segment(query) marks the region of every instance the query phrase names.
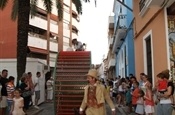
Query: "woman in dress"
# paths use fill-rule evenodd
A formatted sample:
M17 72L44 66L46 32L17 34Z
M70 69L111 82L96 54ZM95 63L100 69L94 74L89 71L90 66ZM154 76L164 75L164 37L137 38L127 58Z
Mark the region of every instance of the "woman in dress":
M25 115L24 110L23 112L24 100L20 95L21 95L21 91L18 89L17 88L14 92L14 96L13 100L14 102L13 106L12 115Z

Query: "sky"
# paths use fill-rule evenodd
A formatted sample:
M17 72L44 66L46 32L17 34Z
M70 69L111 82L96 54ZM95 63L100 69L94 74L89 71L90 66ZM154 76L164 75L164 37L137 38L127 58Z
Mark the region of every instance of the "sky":
M80 25L79 36L78 40L82 42L87 44L87 51L91 51L92 59L92 64L99 64L102 62L103 56L103 55L107 55L108 49L108 17L112 14L113 4L113 0L97 0L97 7L95 7L95 5L94 0L90 0L92 1L89 3L84 3L83 1L83 13L80 17Z

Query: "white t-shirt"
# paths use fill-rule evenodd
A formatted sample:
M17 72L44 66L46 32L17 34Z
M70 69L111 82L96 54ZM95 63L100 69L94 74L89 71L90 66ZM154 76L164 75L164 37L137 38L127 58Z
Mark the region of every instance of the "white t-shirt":
M78 45L75 45L74 48L77 49L81 49L82 47L82 43L78 41Z
M39 78L37 76L34 80L34 85L37 84L34 89L36 91L40 91L39 82Z
M161 99L160 100L160 104L171 104L172 103L170 98L165 99L165 98Z
M52 80L48 80L46 83L47 87L47 90L52 90L53 88L53 81Z

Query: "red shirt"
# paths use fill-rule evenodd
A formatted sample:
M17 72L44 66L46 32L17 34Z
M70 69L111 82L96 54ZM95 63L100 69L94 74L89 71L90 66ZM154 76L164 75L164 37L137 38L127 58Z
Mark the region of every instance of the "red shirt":
M132 94L132 104L135 105L137 104L137 101L139 97L138 93L139 95L139 88L135 88Z
M167 80L158 80L158 91L166 90L167 88Z

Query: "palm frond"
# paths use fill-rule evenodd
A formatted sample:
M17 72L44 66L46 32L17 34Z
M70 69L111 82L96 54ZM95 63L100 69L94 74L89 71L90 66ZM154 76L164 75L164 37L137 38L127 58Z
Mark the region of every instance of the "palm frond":
M86 2L90 2L90 0L83 0Z
M63 1L61 0L56 0L56 6L58 11L58 15L60 22L63 18Z
M38 0L31 0L30 10L31 18L33 18L36 14L37 8Z
M77 12L79 13L77 14L82 14L82 5L81 0L73 0L71 1L75 4Z
M51 13L53 4L52 0L43 0L44 4L45 7L47 12L50 13Z
M6 6L8 2L8 0L0 0L0 10L3 10Z
M11 18L12 20L16 20L18 16L18 0L13 0L13 5L11 14Z

